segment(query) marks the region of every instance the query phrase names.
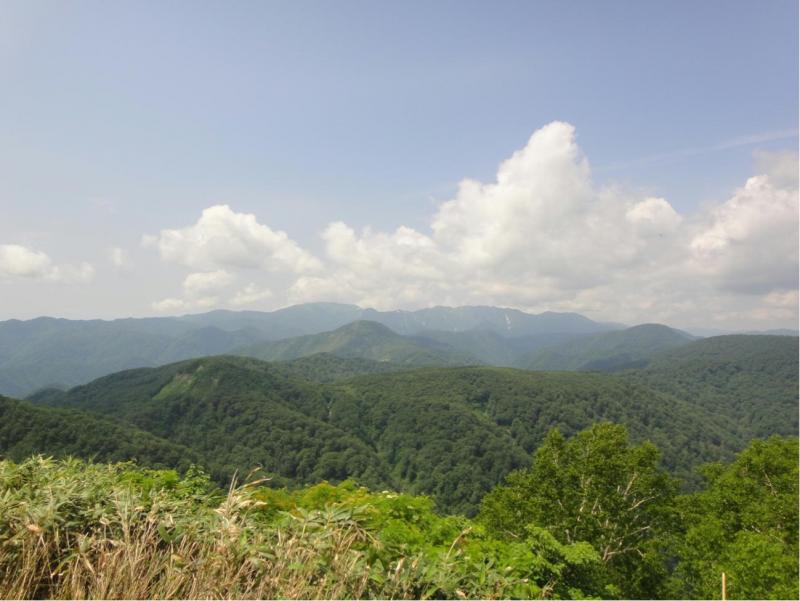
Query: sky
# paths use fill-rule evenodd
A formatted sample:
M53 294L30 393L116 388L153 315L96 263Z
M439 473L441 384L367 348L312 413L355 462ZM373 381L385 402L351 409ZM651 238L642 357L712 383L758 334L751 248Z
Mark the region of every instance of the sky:
M798 327L798 5L784 0L682 2L590 1L284 2L54 2L3 0L0 4L0 319L46 316L92 318L185 314L213 309L266 310L309 301L349 302L385 310L444 305L488 304L532 311L577 311L592 318L632 324L655 321L679 327L735 329Z

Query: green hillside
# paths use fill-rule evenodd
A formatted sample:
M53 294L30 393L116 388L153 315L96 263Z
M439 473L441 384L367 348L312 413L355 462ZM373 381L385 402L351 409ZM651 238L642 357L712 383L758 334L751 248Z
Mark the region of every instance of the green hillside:
M339 481L349 477L369 486L392 486L431 493L444 509L474 512L481 496L513 469L525 465L530 458L504 430L463 403L442 403L433 398L407 405L392 415L371 416L368 424L348 415L350 397L341 388L316 385L288 375L282 366L240 357L220 357L180 363L160 368L133 370L108 376L60 395L46 395L46 402L91 411L123 420L154 434L191 447L218 481L260 465L265 472L276 476L274 483L292 484L318 481L324 479ZM364 436L364 427L381 432L380 442ZM413 469L405 466L410 456L415 462Z
M380 450L388 443L395 454L391 463L397 465L397 458L413 463L408 456L431 444L427 435L422 441L416 432L434 426L423 423L410 423L434 404L438 407L466 406L486 420L487 429L501 428L527 455L535 451L550 428L557 427L567 436L600 419L628 425L634 440L650 440L662 448L664 466L692 481L698 481L692 474L693 467L701 462L729 458L747 443L734 434L737 430L731 420L614 375L586 373L542 373L505 368L470 367L445 369L426 369L356 378L331 388L341 391L331 408L331 422L356 434ZM442 442L448 447L479 445L481 441L463 441L453 435ZM447 417L425 416L435 424L448 421L451 417ZM481 450L464 450L464 456L480 456ZM404 419L410 424L399 435L396 430ZM395 439L406 436L401 444Z
M215 479L222 481L231 477L234 472L246 472L258 466L275 477L275 484L314 482L322 480L342 480L351 476L368 485L377 486L390 483L386 467L373 451L359 439L326 422L327 402L321 388L289 377L281 369L260 361L236 357L219 357L189 361L158 368L146 368L113 374L76 388L48 402L114 417L161 437L192 448Z
M411 369L410 367L382 361L378 361L356 357L343 357L329 353L319 353L287 361L273 363L287 374L308 381L320 383L327 383L347 379L361 375L386 373Z
M473 364L480 363L476 359L458 351L445 344L422 338L413 338L399 335L383 325L368 321L357 321L330 332L304 336L271 342L266 342L238 349L236 353L269 361L288 360L320 353L328 353L343 357L354 357L409 366L440 366Z
M522 336L504 336L492 330L484 329L476 329L465 331L424 330L419 336L440 342L478 359L483 363L497 366L525 368L532 354L537 351L587 336L585 335L566 332L547 332Z
M154 467L187 467L190 463L199 461L197 455L186 447L158 437L127 424L122 424L94 414L76 410L45 407L0 396L0 457L20 460L39 453L57 457L73 456L94 459L98 461L116 461L135 460L142 465Z
M744 438L763 437L775 434L796 435L798 431L798 337L755 335L728 335L699 340L674 350L655 356L646 368L628 375L630 379L715 414L729 418L738 428L739 435Z
M698 349L686 362L686 373L679 378L663 370L676 360L660 357L651 368L619 375L578 372L547 373L495 367L421 368L321 353L289 362L269 363L245 357L218 357L192 360L157 368L131 370L107 376L64 393L48 390L33 397L38 403L76 408L121 420L158 437L190 448L218 482L259 465L274 478L274 484L301 484L325 479L337 481L350 477L370 486L389 486L432 495L443 509L473 514L481 497L513 469L526 465L550 428L557 427L567 436L604 419L627 425L635 441L651 440L663 450L663 465L689 482L699 482L692 469L701 462L729 459L753 437L777 433L796 434L797 375L791 363L797 340L783 338L774 344L768 337L751 337L763 353L745 361L739 343L713 352L714 341L699 341L675 351ZM408 342L377 324L359 323L335 335L353 353L368 335L377 332L377 341ZM738 389L752 391L724 410L719 405L732 397L722 385L734 371L739 374ZM707 356L711 367L700 369L699 355ZM776 362L776 343L781 345L781 361ZM720 382L705 375L708 369ZM733 336L722 343L738 342Z
M659 324L644 324L626 329L583 337L543 349L535 353L525 364L527 368L537 370L554 370L617 371L623 369L643 366L654 354L686 345L694 338L688 334Z

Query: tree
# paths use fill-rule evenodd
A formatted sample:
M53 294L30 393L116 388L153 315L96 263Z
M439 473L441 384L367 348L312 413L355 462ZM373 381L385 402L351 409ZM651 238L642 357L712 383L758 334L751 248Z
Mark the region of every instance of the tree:
M560 542L567 544L583 541L590 543L600 556L608 575L607 596L623 595L644 598L658 596L667 573L658 549L658 535L663 535L671 528L676 484L659 466L659 452L650 442L631 447L625 426L601 421L566 441L557 429L551 430L536 454L531 468L513 473L507 478L506 485L496 488L483 499L480 517L490 531L508 538L519 538L531 523L547 528Z
M685 498L681 506L687 528L678 551L682 559L676 570L677 579L686 584L681 594L697 598L713 598L720 593L720 573L726 572L729 599L761 598L766 599L798 598L798 439L774 436L766 440L756 440L729 466L711 464L704 469L708 482L708 489Z

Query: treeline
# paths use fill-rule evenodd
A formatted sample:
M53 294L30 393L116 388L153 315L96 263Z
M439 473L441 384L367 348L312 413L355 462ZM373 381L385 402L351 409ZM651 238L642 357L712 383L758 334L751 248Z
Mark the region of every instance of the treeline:
M720 593L720 574L728 574L728 598L798 598L798 441L779 437L755 441L730 463L706 465L704 488L692 494L679 494L679 483L659 465L659 450L650 443L631 444L625 427L602 421L566 439L556 429L548 433L529 466L515 472L485 497L475 518L437 513L431 499L392 492L372 492L349 481L336 485L324 483L296 490L268 488L263 481L222 490L194 467L181 477L174 471L153 471L130 464L96 464L36 457L19 463L0 461L0 596L7 598L716 598Z

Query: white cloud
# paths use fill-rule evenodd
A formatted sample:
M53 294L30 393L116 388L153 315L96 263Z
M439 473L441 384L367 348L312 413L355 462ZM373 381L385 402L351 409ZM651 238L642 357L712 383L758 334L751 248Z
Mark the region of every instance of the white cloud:
M196 309L204 310L213 308L218 304L219 300L216 296L209 296L190 299L171 297L167 298L151 303L151 308L160 313L174 313Z
M771 165L760 165L770 173L753 178L727 201L696 215L679 215L665 198L644 197L616 188L600 189L592 184L589 164L576 144L574 127L557 121L534 133L526 145L499 166L495 182L462 181L454 198L442 204L431 219L430 234L403 227L389 233L366 229L359 234L344 223L332 223L323 234L328 262L327 272L298 278L288 293L292 302L326 299L348 301L381 308L438 304L501 304L524 308L584 311L601 318L632 321L657 319L684 322L707 319L717 306L721 314L740 317L743 311L760 320L758 308L767 303L763 295L797 288L797 185L786 157L772 158Z
M218 291L228 286L233 282L234 278L231 274L224 270L217 270L210 272L197 272L189 274L184 280L183 287L186 293L191 296L196 296L210 292Z
M91 264L84 262L77 265L64 264L54 265L47 254L21 245L11 244L2 244L0 248L0 278L22 278L67 283L86 283L93 279L95 271Z
M776 290L783 291L796 288L798 283L798 190L778 189L768 175L760 175L748 179L744 187L738 190L731 199L708 211L702 228L693 238L690 244L694 265L701 274L710 278L721 288L746 293L766 294Z
M167 298L151 303L151 307L156 311L161 312L173 312L187 309L187 303L183 299L175 298Z
M265 299L272 298L273 294L272 291L267 288L260 287L251 282L245 286L242 290L238 291L230 301L233 306L240 306L249 305Z
M533 133L525 146L499 165L495 182L461 181L454 197L438 206L424 231L400 225L392 231L357 230L342 221L329 224L322 233L324 262L302 249L285 234L258 222L255 215L236 213L227 206L209 207L194 225L144 239L166 260L204 272L189 275L184 284L191 305L194 296L219 290L210 283L256 270L269 274L269 289L250 284L228 301L235 307L271 297L278 303L324 300L350 302L382 309L435 305L494 304L532 310L564 310L584 312L596 318L630 322L663 321L682 325L784 319L797 306L798 234L796 156L757 155L760 171L729 199L692 214L679 214L667 200L615 187L599 188L592 182L590 165L577 144L573 126L556 121Z
M318 259L301 248L282 231L276 231L258 222L253 214L235 213L228 205L217 205L204 209L196 224L180 229L162 230L158 236L144 236L142 241L145 246L155 246L164 260L195 269L205 270L219 268L250 269L262 269L279 272L306 273L320 269L321 265Z
M0 245L0 275L11 277L44 278L52 271L51 259L44 253L40 251L36 251L20 245L9 245Z
M120 247L113 247L108 250L108 259L115 271L122 272L129 272L133 266L133 264L128 252Z

